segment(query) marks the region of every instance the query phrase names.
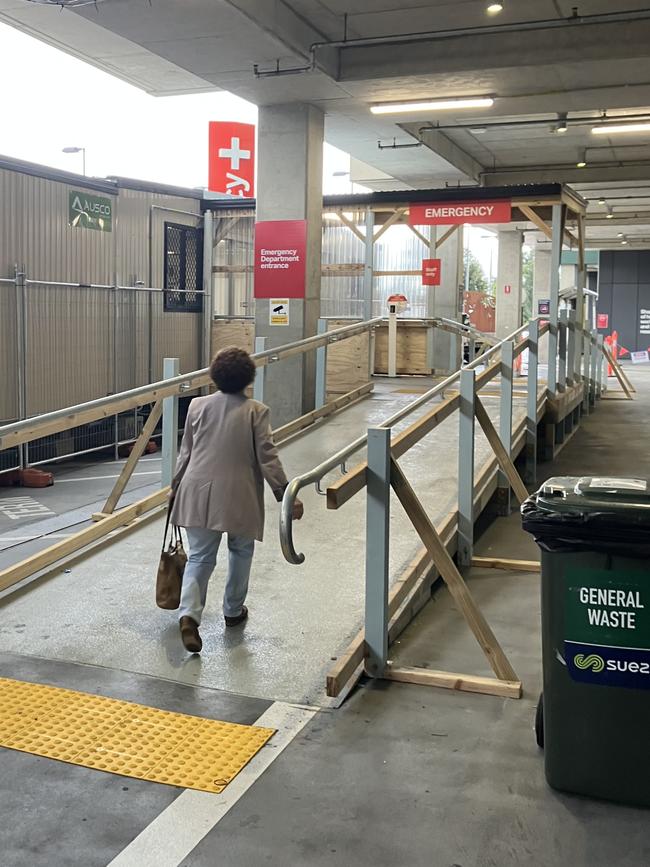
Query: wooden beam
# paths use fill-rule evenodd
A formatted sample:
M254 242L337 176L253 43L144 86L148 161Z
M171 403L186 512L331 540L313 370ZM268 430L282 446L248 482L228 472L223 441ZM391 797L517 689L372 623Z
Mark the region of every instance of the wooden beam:
M429 250L431 245L431 241L425 236L414 226L407 222L404 223L412 232L425 246Z
M356 237L363 243L365 244L365 235L359 230L355 224L346 217L341 211L338 210L334 212L340 221L351 230Z
M519 699L522 694L522 685L520 681L506 681L488 677L452 673L421 668L388 666L383 675L383 679L399 682L430 686L500 697Z
M389 590L389 642L394 641L412 619L404 616L412 599L420 592L428 577L438 577L439 573L430 558L426 547L422 549ZM336 697L351 685L352 680L361 676L364 657L364 630L361 629L330 671L327 678L327 696ZM474 514L481 514L496 489L497 461L492 456L481 467L474 485ZM457 511L453 510L435 529L443 540L449 554L453 556L457 549ZM513 449L519 451L524 448L525 439L526 419L522 419L513 434ZM546 392L538 400L538 421L545 414Z
M530 207L528 205L520 204L519 207L520 211L525 215L530 222L534 223L537 227L547 238L552 240L552 230L542 218Z
M43 569L65 558L91 543L107 535L113 530L126 524L148 511L167 502L169 490L168 486L148 496L102 520L35 554L18 563L8 567L0 571L0 592Z
M273 432L274 440L278 443L313 424L317 421L328 416L365 398L374 388L374 383L370 382L328 403L322 407L312 411L278 428Z
M162 414L163 400L158 400L153 406L140 434L134 445L102 510L104 517L113 513L118 502L132 474L139 459L142 455L151 437Z
M517 471L511 458L504 446L480 398L475 396L475 414L492 449L502 470L507 477L511 487L521 505L528 497L528 491Z
M628 400L632 400L633 398L632 393L629 388L622 373L622 371L616 360L614 359L607 346L604 343L602 349L606 360L612 368L613 372Z
M343 212L338 210L333 212L346 227L364 244L366 243L366 237L355 225L352 221L347 218Z
M364 272L365 265L362 263L328 263L322 265L321 272L323 276L357 275Z
M439 248L450 238L458 231L460 225L454 225L447 230L436 242L436 247Z
M542 564L538 561L518 560L498 558L478 557L473 557L471 566L477 568L492 568L507 571L540 573Z
M253 273L254 269L254 265L248 265L245 264L241 265L214 265L212 268L212 273L216 274L249 273Z
M419 419L411 424L391 441L392 454L397 458L402 455L453 413L460 404L459 396L455 395L438 404L431 410ZM357 465L336 482L327 488L327 508L334 510L338 509L353 496L365 487L366 481L367 461Z
M470 628L498 679L514 683L519 680L495 636L471 594L464 580L442 542L435 528L421 504L409 482L394 458L391 458L391 485L412 523L426 547L433 562L439 571L455 602Z
M419 269L413 269L409 270L401 270L383 271L373 270L373 277L396 276L421 276L423 270Z
M377 232L373 235L373 244L394 224L399 221L406 212L408 208L398 208L386 221Z

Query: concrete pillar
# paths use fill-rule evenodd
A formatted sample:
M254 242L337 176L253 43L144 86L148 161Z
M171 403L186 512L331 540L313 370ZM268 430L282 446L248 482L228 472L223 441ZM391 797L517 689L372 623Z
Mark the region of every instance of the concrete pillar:
M267 349L315 335L320 311L322 219L322 168L324 117L319 109L311 105L291 104L266 106L259 108L258 144L257 221L307 220L306 288L305 299L291 299L289 305L289 325L269 325L269 299L255 299L256 337L267 337ZM265 402L271 407L273 427L280 426L313 408L315 396L315 352L291 358L269 366L265 382Z
M536 245L534 252L533 302L532 311L532 318L537 318L538 314L538 302L541 300L550 300L551 264L551 252L550 248L546 248ZM545 337L540 340L538 351L538 362L545 365L548 361L548 341Z
M523 237L522 231L508 231L498 232L498 253L496 299L496 335L500 340L516 330L521 324L522 298L522 271L521 252Z
M441 285L434 287L430 308L432 317L444 317L458 321L461 321L462 305L461 291L463 268L463 229L461 225L456 232L437 248L436 256L441 260ZM452 345L455 341L454 354L456 362L453 369L459 369L461 361L461 352L460 339L437 328L434 333L432 362L434 373L445 373L450 370ZM440 238L447 231L447 227L438 227L437 234Z

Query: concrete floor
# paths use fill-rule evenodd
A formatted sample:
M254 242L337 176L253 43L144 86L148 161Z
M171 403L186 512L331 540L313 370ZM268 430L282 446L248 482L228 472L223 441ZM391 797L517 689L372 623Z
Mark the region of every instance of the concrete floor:
M540 676L538 579L536 575L470 570L469 583L525 685L524 699L516 701L385 682L365 682L339 710L322 710L222 817L207 822L184 858L152 856L124 862L142 867L256 867L268 864L283 867L347 867L351 865L441 867L646 867L650 862L650 831L644 811L558 794L547 787L532 729ZM171 661L172 634L162 636L169 669L156 657L159 678L124 671L148 668L160 621L144 613L151 594L131 585L140 573L127 562L118 573L113 557L101 570L101 553L88 570L41 582L0 607L0 673L238 721L253 721L269 702L169 681L200 681L203 673ZM178 791L0 749L0 783L4 819L0 833L1 867L93 867L105 864L161 812L179 803ZM564 473L648 476L647 427L650 414L650 370L630 373L639 390L636 402L605 401L588 417L553 465L540 466L540 479ZM403 635L395 653L401 661L478 673L487 670L472 638L441 591ZM316 632L292 647L268 642L253 621L234 648L227 649L217 627L208 632L209 686L230 676L219 669L247 669L246 684L262 683L249 673L257 653L310 652L291 671L294 696L313 683L302 672L317 655L322 637ZM306 581L319 619L340 617L339 638L348 630L342 605L334 606L328 596L357 597L360 592L357 560L344 569L326 566L325 576L275 563L283 583L258 595L259 607L273 603L277 616ZM536 550L515 516L495 522L477 543L477 554L532 558ZM409 470L433 515L441 505L423 472L446 477L439 452L429 447ZM307 499L315 520L298 531L309 559L318 563L318 534L337 513L315 513L316 496ZM159 847L174 841L185 829L164 823L152 826ZM285 449L285 459L296 472L307 437ZM124 621L124 599L142 606L136 618ZM69 659L95 653L97 665L75 664ZM272 690L284 684L272 663L269 674ZM387 395L381 417L394 410L394 397ZM351 502L345 513L347 525L355 519ZM273 568L273 556L263 556L264 569ZM139 580L151 582L150 573L143 570ZM276 624L269 619L265 625L275 635ZM312 439L311 463L319 445ZM102 623L106 635L92 636ZM330 431L324 452L336 437ZM347 428L343 442L357 432ZM126 639L130 645L111 650ZM395 513L395 531L402 529Z
M163 518L149 523L112 546L106 547L70 565L69 571L54 570L49 577L31 584L28 590L5 596L0 624L0 650L72 662L100 665L273 700L323 705L325 676L337 654L345 648L362 623L365 544L365 497L360 494L338 511L326 511L324 499L311 488L304 490L305 518L295 528L296 545L304 550L307 560L303 566L290 566L281 555L277 531L278 508L267 490L267 540L256 549L249 599L251 617L245 629L226 633L220 611L224 569L218 566L212 581L202 631L205 646L201 657L189 657L180 643L175 614L157 610L153 601L153 585L163 530ZM283 445L280 450L289 477L308 470L413 399L413 389L424 385L403 380L398 384L378 381L375 395ZM401 459L401 464L433 519L446 516L456 500L458 414L449 418ZM397 576L419 548L418 536L395 499L392 516L391 574ZM482 433L476 441L477 468L492 454ZM498 419L498 398L484 398L492 418ZM523 400L517 397L515 419L523 416ZM428 404L413 417L429 410Z

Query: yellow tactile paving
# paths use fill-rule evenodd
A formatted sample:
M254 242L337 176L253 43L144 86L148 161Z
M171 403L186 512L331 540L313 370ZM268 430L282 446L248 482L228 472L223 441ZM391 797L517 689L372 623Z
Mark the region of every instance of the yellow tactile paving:
M274 733L272 729L241 725L165 711L137 704L45 685L0 678L0 746L122 775L182 787L217 793L222 791Z

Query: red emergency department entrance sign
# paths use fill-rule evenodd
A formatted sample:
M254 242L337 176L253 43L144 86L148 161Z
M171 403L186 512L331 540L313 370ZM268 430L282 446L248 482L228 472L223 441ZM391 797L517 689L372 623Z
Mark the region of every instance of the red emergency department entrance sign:
M457 202L445 202L422 204L411 204L409 210L409 225L445 225L503 223L510 222L512 213L512 205L510 200L495 200L497 201Z
M264 221L255 223L254 294L254 298L277 298L296 299L305 297L306 220L294 221Z
M255 195L255 125L230 122L209 122L209 172L208 187L210 191L238 197L251 198Z
M441 282L441 260L436 258L437 259L422 259L422 284L425 286L439 286Z

